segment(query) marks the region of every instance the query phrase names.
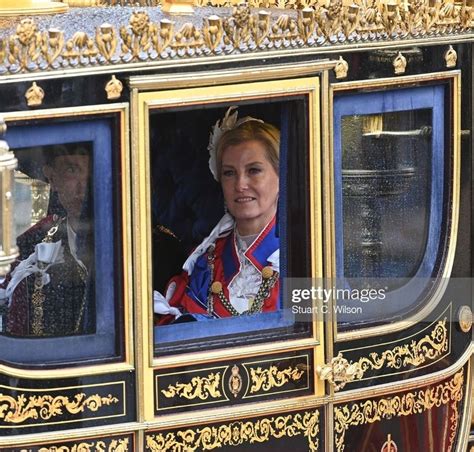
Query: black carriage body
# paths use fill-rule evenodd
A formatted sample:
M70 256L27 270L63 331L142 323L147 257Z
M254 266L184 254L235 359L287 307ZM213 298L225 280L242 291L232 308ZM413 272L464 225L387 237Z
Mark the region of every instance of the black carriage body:
M19 162L13 176L13 218L4 205L3 217L29 233L31 224L51 218L65 216L53 193L34 217L33 188L50 191L39 184L50 147L85 143L90 147L88 200L90 257L85 292L91 329L54 334L14 333L4 306L0 337L0 449L6 451L83 450L275 450L380 451L467 450L471 425L472 377L472 129L472 51L474 8L467 3L438 2L328 4L296 9L201 6L188 16L165 13L158 6L71 6L65 14L0 19L0 114L7 126L3 137ZM163 325L153 312L153 289L165 293L168 281L224 214L223 195L208 170L210 128L235 104L241 117L250 116L275 124L281 132L278 210L275 227L280 246L280 292L275 312Z

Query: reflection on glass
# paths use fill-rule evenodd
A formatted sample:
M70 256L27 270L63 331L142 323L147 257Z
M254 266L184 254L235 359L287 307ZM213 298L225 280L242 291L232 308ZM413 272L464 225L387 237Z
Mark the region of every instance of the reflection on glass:
M397 278L410 278L416 274L425 253L428 234L430 211L432 154L431 131L432 118L430 108L373 115L352 115L342 117L342 169L344 265L344 276L348 278L392 278L389 289L394 289L402 280ZM383 285L388 286L385 279Z
M2 284L8 303L8 310L4 327L8 335L42 337L75 335L95 332L95 312L93 271L93 213L91 192L92 158L92 145L88 142L62 144L14 150L19 162L15 188L16 204L15 221L21 232L17 239L20 256Z
M226 212L206 237L195 248L183 264L183 272L171 279L164 293L154 292L154 312L161 315L159 323L179 322L248 315L278 310L280 265L279 256L279 239L276 233L276 221L279 187L279 168L280 132L276 127L262 120L249 116L239 117L235 107L231 107L213 127L209 144L209 168L213 177L222 189Z

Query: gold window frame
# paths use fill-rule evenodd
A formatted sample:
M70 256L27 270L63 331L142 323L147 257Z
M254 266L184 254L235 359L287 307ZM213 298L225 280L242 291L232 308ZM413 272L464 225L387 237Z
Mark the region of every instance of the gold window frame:
M451 190L449 221L450 225L446 257L442 271L436 278L442 281L433 293L418 307L414 313L397 322L375 326L364 327L339 333L335 311L333 320L334 342L341 342L387 334L403 330L422 320L438 306L444 294L452 269L456 247L460 196L460 140L461 130L460 126L461 86L461 71L451 71L400 77L391 77L374 80L366 80L331 84L329 98L331 131L333 128L334 96L346 91L366 90L366 92L388 88L404 88L422 86L427 83L446 82L451 83L452 116L450 117L452 134L450 137L452 145L451 153L452 163L452 170L450 175L452 179L450 183ZM323 157L324 161L324 170L327 175L330 188L330 193L326 201L333 214L325 232L324 242L330 256L325 263L326 274L336 278L336 248L335 225L334 144L331 136L330 149ZM335 299L330 302L335 306Z
M70 366L68 362L63 363L67 367L42 370L30 369L21 369L0 363L0 372L11 377L33 379L52 379L107 374L113 372L130 371L135 369L134 357L133 353L134 347L132 293L132 280L131 261L132 251L131 238L132 234L131 225L130 169L129 126L129 103L116 103L104 105L95 105L83 107L73 107L2 113L2 117L8 126L12 121L21 121L53 119L67 119L71 120L75 118L101 116L105 114L117 114L119 122L119 136L122 146L120 150L120 161L122 172L120 183L122 195L121 206L122 213L121 224L122 229L123 277L123 330L121 338L123 342L123 358L120 362L91 364L86 363L76 366Z
M249 82L250 76L244 77L246 83L238 84L234 74L227 80L234 83L189 88L182 78L177 82L166 78L165 87L174 86L176 89L158 91L161 83L145 77L131 78L133 115L132 132L132 182L135 201L133 214L136 240L134 252L135 263L136 311L138 337L137 342L137 354L143 358L143 376L139 379L142 404L140 411L146 419L153 419L153 398L144 394L153 394L154 388L153 370L180 365L199 364L279 352L314 347L314 363L324 362L324 336L322 318L313 318L313 337L278 342L266 343L249 346L243 344L236 347L204 352L186 353L162 357L153 357L153 322L151 272L152 257L151 251L149 116L150 112L178 106L194 106L227 103L231 105L239 101L275 97L281 98L302 95L308 95L309 135L310 148L309 157L310 203L311 257L312 277L322 278L322 243L321 162L320 89L327 79L327 73L317 74L314 67L305 66L305 78ZM314 391L320 397L324 392L324 384L316 379ZM264 77L261 71L257 71L257 80ZM189 80L199 80L196 74L194 79L190 75ZM281 78L284 72L280 72L275 78ZM308 71L316 75L308 78ZM176 88L176 83L187 87ZM155 88L157 91L144 91Z

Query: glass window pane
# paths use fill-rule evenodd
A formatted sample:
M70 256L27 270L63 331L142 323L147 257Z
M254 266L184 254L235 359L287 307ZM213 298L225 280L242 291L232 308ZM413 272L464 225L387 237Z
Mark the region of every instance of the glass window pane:
M408 314L426 299L440 268L442 256L442 218L447 215L444 197L450 190L446 187L445 172L449 162L445 138L449 136L445 116L445 85L341 95L334 98L334 147L336 215L336 252L338 287L344 289L375 289L384 295L368 302L360 297L336 300L343 309L338 310L338 321L342 328L352 328Z
M121 286L122 280L120 246L120 192L118 163L111 150L120 148L119 143L114 143L116 134L113 130L118 124L114 113L98 118L63 118L13 122L9 125L6 139L19 162L15 175L15 222L19 234L16 242L21 254L2 284L8 299L8 308L3 320L3 332L0 336L0 358L3 362L33 366L113 358L121 355L121 315L119 307L122 302Z
M155 354L164 354L200 350L205 342L208 347L227 346L229 342L245 336L245 344L285 338L308 337L311 325L296 322L280 291L280 282L286 275L310 276L309 245L297 256L289 245L295 242L298 227L305 229L309 223L309 196L303 192L308 177L307 112L306 97L243 102L229 112L230 105L201 105L194 107L153 111L150 115L150 154L152 189L153 288L162 294L165 300L157 302L155 293L155 313L168 302L174 310L155 315ZM237 112L237 125L229 128L228 143L223 146L217 181L209 171L209 151L210 133L216 123L228 115L226 121ZM274 160L270 146L274 130L279 131L278 160ZM294 208L301 209L299 226L289 226L288 218L295 216ZM310 238L309 233L298 235L298 246ZM297 173L302 185L292 184ZM296 159L294 149L300 150ZM218 148L223 141L216 140ZM182 270L183 265L191 270Z

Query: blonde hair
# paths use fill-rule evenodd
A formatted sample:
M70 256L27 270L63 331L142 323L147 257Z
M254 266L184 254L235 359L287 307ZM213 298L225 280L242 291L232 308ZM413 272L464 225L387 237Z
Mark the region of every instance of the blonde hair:
M247 141L259 141L264 145L266 152L266 156L268 160L272 165L276 173L279 174L280 133L276 127L270 124L254 120L250 120L243 123L239 126L223 133L218 142L216 159L218 180L220 181L221 176L223 151L230 146L234 146Z

